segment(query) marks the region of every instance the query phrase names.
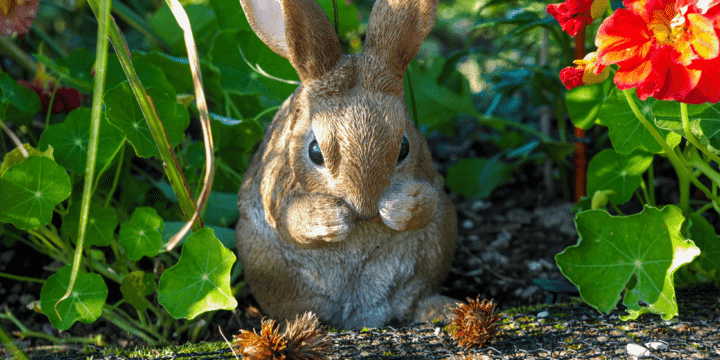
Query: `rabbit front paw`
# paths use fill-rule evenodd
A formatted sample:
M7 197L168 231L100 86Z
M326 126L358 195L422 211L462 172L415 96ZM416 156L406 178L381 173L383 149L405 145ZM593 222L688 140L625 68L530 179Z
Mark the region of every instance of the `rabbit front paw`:
M355 228L355 224L353 212L343 200L329 196L317 195L311 196L309 195L291 205L286 213L287 226L289 234L293 240L299 243L309 245L319 242L339 242L345 240Z

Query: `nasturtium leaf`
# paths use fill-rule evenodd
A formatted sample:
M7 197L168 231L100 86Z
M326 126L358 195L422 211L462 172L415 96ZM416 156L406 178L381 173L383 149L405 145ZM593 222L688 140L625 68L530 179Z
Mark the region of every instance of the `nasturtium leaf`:
M62 83L70 85L86 91L92 91L93 74L95 59L95 52L83 48L79 48L64 57L53 59L39 53L34 55L38 61L47 67L51 71L62 76Z
M134 210L130 220L121 224L119 236L119 243L124 248L126 255L129 259L137 261L144 256L153 257L158 254L162 244L161 233L165 227L162 219L153 208L147 207L141 207Z
M214 235L213 230L208 228L203 228L190 236L183 246L180 259L177 264L164 272L160 278L159 287L159 303L176 319L184 318L191 319L204 312L220 309L231 310L238 306L230 287L230 273L236 258L232 251L224 247Z
M137 155L142 157L159 156L159 152L149 127L127 82L123 82L116 87L108 91L105 96L106 115L109 122L120 129L133 146ZM160 90L150 88L146 90L154 103L155 108L164 128L171 146L175 146L183 140L185 130L189 124L189 114L186 108L177 102L175 98L171 97Z
M222 30L251 30L251 28L244 13L239 1L235 0L210 0L209 4L213 9L216 15L219 28Z
M151 303L144 297L151 294L156 290L155 278L153 274L138 270L123 276L122 282L120 289L124 299L136 309L141 311L147 309Z
M7 169L16 164L21 162L27 158L25 156L19 148L16 148L4 155L2 163L0 165L0 178L4 174ZM54 150L51 146L44 152L36 149L24 142L23 146L27 152L30 156L35 155L45 156L51 160L55 161L53 154Z
M84 174L86 165L89 143L91 120L91 108L82 107L71 111L62 123L51 125L41 134L38 146L42 149L51 146L55 149L54 154L57 163L78 174ZM121 147L124 140L123 134L114 126L108 123L104 116L101 116L97 152L96 168L98 172L104 170L110 163Z
M133 59L141 59L150 63L159 68L166 74L171 74L167 79L178 94L194 94L194 87L189 64L187 58L182 58L176 57L160 52L150 52L145 54L139 53L134 53ZM220 84L220 75L218 70L211 64L201 59L200 63L201 67L203 86L208 94L208 97L217 102L223 101L224 91ZM152 83L146 86L154 86ZM241 12L240 16L245 17ZM239 2L236 1L239 7Z
M603 103L606 99L613 85L611 76L605 82L595 84L576 87L566 92L566 102L569 118L576 127L583 129L589 129L598 119Z
M575 221L580 238L578 244L567 248L555 257L559 269L571 282L577 286L582 297L587 303L603 313L609 313L616 305L625 290L624 303L630 315L622 318L635 318L646 312L659 314L666 320L676 316L678 311L673 280L673 275L679 267L692 261L701 252L692 242L681 237L680 230L684 219L679 208L668 205L661 209L646 206L641 213L628 216L612 216L603 210L590 210L577 214Z
M108 289L101 276L97 274L78 273L76 282L70 296L58 304L56 313L55 305L64 295L68 288L72 269L70 265L66 265L46 280L41 290L40 297L40 306L42 311L49 319L52 325L60 330L67 330L78 320L84 323L91 323L101 316L108 293Z
M692 277L696 280L691 283L720 282L720 237L716 232L715 227L706 219L700 214L694 213L689 216L688 231L690 237L701 252L699 256L687 267L683 267L679 272L690 272L694 273Z
M439 82L445 79L438 79L443 70L445 63L443 58L439 56L433 58L432 62L428 68L419 66L415 62L411 62L405 76L410 77L417 111L417 121L431 129L442 129L461 113L468 114L475 113L471 92L468 81L462 75L457 81L458 88L454 89L444 86ZM405 90L405 100L409 108L411 103L410 92Z
M244 120L238 120L211 113L210 115L212 132L214 140L215 150L219 151L226 148L236 148L242 153L246 153L252 150L257 143L263 138L264 131L260 125L252 118L248 118Z
M100 246L108 246L113 240L114 232L118 224L117 214L110 208L105 208L90 201L85 240L85 248L91 245ZM73 243L77 243L81 205L81 202L74 202L70 207L67 215L63 218L62 232L63 236L71 239Z
M642 180L642 175L652 163L654 155L641 150L637 150L629 155L624 155L616 152L612 149L605 149L593 157L588 166L587 175L587 194L592 197L595 192L605 190L612 190L616 194L607 194L609 200L618 205L627 202L640 185Z
M716 152L720 150L720 105L711 103L705 103L697 105L688 104L688 117L690 124L691 131L701 144L708 146ZM653 107L652 112L655 117L656 124L661 128L673 131L684 136L685 134L682 123L679 103L672 101L657 101Z
M150 59L140 56L140 53L134 51L132 54L133 58L133 66L138 76L138 77L146 88L153 88L158 89L170 96L171 98L175 99L176 95L175 87L171 84L166 74L162 69L151 62Z
M0 222L9 222L21 229L31 229L47 225L51 221L54 207L68 197L71 192L71 183L70 178L65 169L47 157L35 155L30 157L23 161L10 167L0 179Z
M286 80L299 81L296 72L287 60L276 54L256 36L254 32L247 30L222 30L214 37L210 54L211 61L219 70L221 74L221 83L224 89L232 89L247 94L260 94L270 99L281 101L285 100L299 85L289 83L268 77L250 68L248 63L273 77Z
M357 7L345 1L337 1L339 26L338 32L341 37L347 36L350 33L358 31L359 24ZM333 0L318 0L318 2L325 12L330 20L333 25L334 23L334 17Z
M0 119L7 121L14 121L20 124L27 125L31 122L34 116L41 108L39 96L32 90L18 84L15 80L11 78L9 74L0 72Z
M209 225L205 222L204 226L213 230L215 236L226 248L231 249L236 248L236 243L235 230L230 228L214 225ZM162 233L163 246L165 246L174 235L178 233L181 228L185 225L185 222L179 221L165 221L165 228ZM178 244L183 244L191 234L186 234Z
M466 197L472 199L481 199L488 198L496 187L503 185L509 181L514 167L494 158L490 159L480 158L467 158L459 160L448 169L446 184L453 192L461 194Z
M192 31L200 54L207 53L205 46L211 41L211 36L217 29L217 24L216 15L211 7L204 4L191 4L183 6L191 24ZM166 41L170 46L174 55L183 56L186 54L183 32L179 26L168 6L164 6L154 13L148 21L148 23L155 33Z
M663 149L642 124L633 113L623 92L615 88L611 92L603 103L599 116L599 120L609 128L609 135L613 146L618 153L625 154L629 154L637 149L641 149L654 153L662 153ZM642 102L633 91L633 99L647 120L655 127L671 148L679 144L681 139L679 135L664 129L657 128L653 121L651 111L656 100L653 98L649 98Z

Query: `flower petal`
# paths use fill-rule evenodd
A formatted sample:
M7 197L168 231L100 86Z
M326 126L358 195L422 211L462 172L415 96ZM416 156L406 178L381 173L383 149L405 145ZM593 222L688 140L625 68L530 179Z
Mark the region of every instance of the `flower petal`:
M651 35L645 22L638 16L625 9L618 9L615 13L606 19L599 28L595 41L597 48L597 63L603 65L607 65L619 63L629 59L636 58L640 55L644 57L651 42Z
M711 20L704 16L697 14L687 14L687 27L686 31L687 41L691 46L695 53L701 58L707 60L715 58L720 54L720 45L717 34Z

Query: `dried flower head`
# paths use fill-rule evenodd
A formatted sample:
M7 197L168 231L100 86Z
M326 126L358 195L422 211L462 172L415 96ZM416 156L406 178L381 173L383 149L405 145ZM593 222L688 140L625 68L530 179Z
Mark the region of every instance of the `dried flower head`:
M279 334L279 327L275 327L275 320L270 319L262 321L261 333L258 335L255 331L251 332L246 330L241 330L240 334L234 336L233 346L242 354L244 358L255 360L284 360L286 357L286 352L287 340L284 334Z
M481 347L496 335L496 326L495 322L499 319L495 314L496 306L492 300L485 299L481 302L478 297L475 301L467 297L468 304L458 304L458 307L451 309L456 315L451 324L454 329L451 336L460 343L458 344L467 348L475 346Z
M288 359L295 360L318 360L326 358L328 353L331 348L331 343L327 335L325 328L321 326L315 314L311 312L306 312L300 317L296 316L294 323L287 322L287 328L285 332L285 337L287 340L287 349Z

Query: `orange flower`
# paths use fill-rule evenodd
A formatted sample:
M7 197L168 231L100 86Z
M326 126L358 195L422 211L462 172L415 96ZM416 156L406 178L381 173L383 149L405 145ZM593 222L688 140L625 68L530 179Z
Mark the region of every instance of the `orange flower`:
M0 35L4 36L8 36L16 33L20 36L24 36L29 30L32 24L32 20L37 14L40 0L0 0Z
M547 5L546 11L560 23L562 30L572 36L576 36L580 28L589 25L595 19L601 16L604 12L609 4L609 0L567 0L567 2Z
M601 24L595 42L597 48L597 64L602 65L618 64L619 68L614 80L619 89L623 90L635 87L638 95L643 100L650 96L663 100L673 100L694 104L720 101L720 38L720 21L718 17L720 0L624 0L625 9L619 9Z
M589 53L583 60L574 60L575 67L567 67L562 70L559 75L562 82L568 90L581 85L589 85L599 83L605 81L609 75L609 68L603 65L596 65L596 53Z

